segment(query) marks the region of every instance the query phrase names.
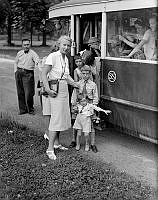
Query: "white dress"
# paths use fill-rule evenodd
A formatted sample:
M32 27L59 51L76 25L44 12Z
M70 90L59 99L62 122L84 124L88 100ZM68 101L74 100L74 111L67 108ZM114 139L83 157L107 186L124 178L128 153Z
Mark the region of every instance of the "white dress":
M49 78L52 79L60 79L63 71L65 71L63 76L59 83L59 91L57 97L54 98L48 97L50 101L51 112L51 116L50 120L49 129L51 131L63 131L69 129L71 126L71 120L69 102L69 98L68 85L66 80L68 75L69 75L69 66L67 57L65 57L65 61L64 61L60 52L60 51L50 53L46 60L45 64L50 65L52 65L52 69L49 73Z

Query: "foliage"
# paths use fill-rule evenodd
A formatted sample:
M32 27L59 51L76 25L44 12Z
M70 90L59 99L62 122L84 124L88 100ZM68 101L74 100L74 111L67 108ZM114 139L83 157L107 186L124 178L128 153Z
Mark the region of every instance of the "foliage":
M89 159L87 155L82 155L74 150L69 150L65 152L57 150L57 160L53 161L49 160L45 152L48 144L44 141L42 136L37 135L34 131L11 121L0 119L0 145L1 147L0 152L1 176L2 174L1 184L3 189L2 193L10 199L28 200L31 199L55 200L59 199L64 200L70 199L71 200L79 199L94 200L111 200L148 200L151 195L152 191L150 187L145 185L124 173L120 173L114 170L111 166L104 163L99 163Z
M1 28L6 23L8 31L9 42L11 45L11 26L15 29L28 30L33 31L33 27L37 28L36 29L45 33L46 30L46 20L48 17L48 9L51 3L52 4L54 5L62 2L66 0L0 0L0 10L1 14L0 18L1 24ZM43 35L45 38L45 34Z
M0 0L0 14L1 12L0 16L0 20L1 24L0 22L0 27L4 27L5 26L6 18L10 13L11 12L10 3L8 0Z

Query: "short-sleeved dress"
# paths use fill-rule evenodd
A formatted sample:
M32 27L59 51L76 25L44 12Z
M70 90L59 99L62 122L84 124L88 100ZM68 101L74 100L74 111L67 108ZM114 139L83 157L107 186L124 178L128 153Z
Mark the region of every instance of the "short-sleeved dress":
M57 97L53 98L52 97L48 97L50 101L51 109L51 117L49 126L49 130L52 131L63 131L69 129L71 126L71 120L69 102L69 97L67 81L67 77L69 74L69 68L68 59L65 55L65 60L63 60L62 56L60 52L61 51L59 51L49 54L46 60L45 64L50 65L52 65L52 68L50 72L49 73L49 79L60 79L63 71L64 71L64 75L62 76L62 80L60 80L59 85L59 91Z
M147 41L144 45L143 48L144 46L144 52L147 60L151 60L154 58L155 48L156 50L156 45L155 40L156 42L156 37L157 33L156 32L152 32L151 29L148 29L145 33L143 39ZM155 57L156 59L156 56Z

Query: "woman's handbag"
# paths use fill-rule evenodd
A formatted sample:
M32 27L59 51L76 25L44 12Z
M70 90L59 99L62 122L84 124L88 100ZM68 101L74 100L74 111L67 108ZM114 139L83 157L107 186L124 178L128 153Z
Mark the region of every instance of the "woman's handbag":
M52 90L55 92L54 97L56 97L58 93L59 89L59 79L55 79L53 80L49 80L48 83L51 91Z

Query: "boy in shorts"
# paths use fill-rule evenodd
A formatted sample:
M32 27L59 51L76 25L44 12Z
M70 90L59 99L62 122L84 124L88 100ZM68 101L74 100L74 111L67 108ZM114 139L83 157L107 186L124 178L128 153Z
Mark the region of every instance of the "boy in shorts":
M77 130L76 146L76 150L79 150L80 148L80 137L83 131L85 138L85 151L89 151L90 146L89 145L89 135L91 132L92 126L92 122L91 117L94 113L94 110L99 111L97 112L101 111L108 115L108 114L112 112L109 110L104 110L100 108L95 105L88 103L89 102L88 98L84 97L84 94L79 94L77 95L77 99L78 105L77 103L76 108L78 112L73 128Z
M83 75L83 79L82 79L78 82L80 87L78 88L80 89L74 89L72 95L71 100L72 108L78 103L77 100L77 95L82 93L83 94L86 99L87 97L88 103L94 104L92 105L97 105L99 100L98 95L97 84L92 81L91 80L91 69L88 65L84 65L81 69L82 75ZM91 141L91 148L94 153L98 152L97 148L95 144L95 130L92 122L92 127L90 135ZM76 145L76 135L73 135L72 142L70 145L70 147L75 147ZM73 109L72 110L73 112Z

